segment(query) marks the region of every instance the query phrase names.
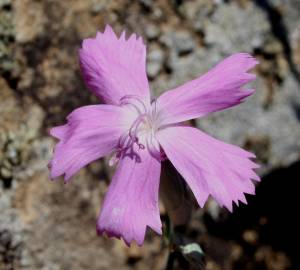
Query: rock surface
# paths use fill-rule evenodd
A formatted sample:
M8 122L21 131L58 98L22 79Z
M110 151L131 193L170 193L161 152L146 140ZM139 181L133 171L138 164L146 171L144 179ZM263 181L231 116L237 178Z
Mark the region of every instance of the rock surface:
M157 95L205 72L224 57L234 52L243 51L253 54L260 60L260 65L253 71L259 76L254 85L256 93L240 106L198 120L194 123L208 133L222 140L242 146L255 152L261 165L260 174L266 178L265 185L259 186L257 199L251 197L248 209L245 205L231 217L211 200L203 211L195 210L187 235L203 245L207 258L207 269L297 269L295 251L290 248L286 241L292 239L293 227L282 226L286 231L278 231L275 225L284 220L291 222L296 205L294 191L295 171L299 176L300 144L300 8L298 0L278 1L221 0L187 1L118 1L0 0L0 270L20 269L43 270L77 269L164 269L167 259L168 250L161 237L148 233L145 245L140 249L135 246L129 249L120 241L96 236L95 221L112 172L101 160L85 168L65 187L61 180L50 183L47 166L55 141L46 134L51 126L62 124L67 114L79 106L98 102L83 85L78 66L77 51L82 39L93 35L107 23L112 24L118 33L124 28L143 36L148 47L147 68L153 92ZM235 221L245 212L250 221L244 224ZM285 181L290 183L290 189L282 187ZM277 206L277 198L281 200L281 204ZM271 233L266 233L266 228L270 228ZM282 174L286 179L280 181Z

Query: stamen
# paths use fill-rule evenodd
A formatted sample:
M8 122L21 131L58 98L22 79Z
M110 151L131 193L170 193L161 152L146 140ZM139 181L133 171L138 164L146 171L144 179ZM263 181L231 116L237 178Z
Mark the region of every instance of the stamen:
M137 117L131 125L128 131L120 137L118 144L118 148L115 155L110 159L110 164L114 164L119 161L122 156L129 156L136 159L137 162L139 157L135 145L140 149L145 149L146 147L152 156L160 160L164 159L163 158L160 147L155 137L156 124L157 116L157 101L155 100L151 101L151 106L146 106L142 100L137 96L132 95L128 95L120 98L120 105L130 105L134 107L138 114ZM138 142L143 137L143 143Z
M138 144L140 150L141 149L145 149L145 146L142 144Z
M129 135L134 142L138 142L138 136L137 138L138 129L140 125L144 120L147 116L146 114L143 114L139 116L134 122L131 127L129 131ZM133 130L134 128L134 132Z
M139 143L139 140L137 134L138 134L140 125L144 122L147 117L147 114L142 114L137 117L137 118L133 123L130 128L129 131L121 136L118 143L118 149L114 158L113 156L110 161L110 164L114 165L119 159L122 155L127 155L135 157L136 155L133 148L134 144L138 144L136 145L141 149L145 149L145 147L143 144Z
M156 119L157 115L157 99L156 98L152 100L151 105L154 104L154 110L151 111L151 117L154 121Z
M143 114L147 113L147 109L143 101L138 96L134 95L124 95L120 100L120 105L131 105L136 109L139 114ZM140 109L139 105L142 105L143 111L143 113ZM136 102L139 104L135 104ZM135 103L133 103L134 101Z

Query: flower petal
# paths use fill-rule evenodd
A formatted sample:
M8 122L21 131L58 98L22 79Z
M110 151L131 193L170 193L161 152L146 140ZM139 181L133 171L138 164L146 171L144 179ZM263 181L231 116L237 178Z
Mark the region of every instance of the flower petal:
M118 141L124 130L128 129L128 118L130 118L130 112L127 113L126 108L110 105L92 105L79 108L75 110L67 117L68 123L62 126L55 127L50 130L50 134L61 141L56 145L53 157L49 164L52 179L64 174L66 181L80 169L91 162L104 156L112 151L117 145Z
M116 172L113 178L105 197L103 205L97 224L97 230L99 234L105 233L110 237L114 236L118 238L122 237L128 246L134 240L139 246L143 243L147 226L151 227L154 231L161 235L161 223L158 205L158 198L159 184L161 165L159 161L151 156L147 149L137 151L138 157L130 156L125 156L120 161Z
M125 33L124 31L119 39L108 24L103 33L98 32L96 38L92 39L85 39L82 44L82 47L79 51L80 65L84 79L87 85L93 93L105 102L109 104L119 104L120 99L127 95L132 95L150 101L150 96L148 80L146 74L146 48L141 37L137 38L133 33L127 41L125 38Z
M209 113L231 107L240 103L247 97L253 93L254 89L240 89L243 85L255 79L255 75L247 73L247 71L255 66L259 62L250 55L245 53L238 53L227 58L210 70L210 71L196 79L186 83L172 90L166 92L158 98L157 102L158 110L162 118L160 123L167 125L167 124L176 123L204 116Z
M246 203L244 193L255 194L255 187L251 179L258 181L260 180L252 169L260 167L249 159L256 156L234 145L227 144L207 135L199 130L192 127L184 126L174 126L163 129L157 133L157 138L161 145L167 156L189 185L195 196L200 206L202 207L210 194L220 205L225 207L232 211L232 202L238 204L238 200Z

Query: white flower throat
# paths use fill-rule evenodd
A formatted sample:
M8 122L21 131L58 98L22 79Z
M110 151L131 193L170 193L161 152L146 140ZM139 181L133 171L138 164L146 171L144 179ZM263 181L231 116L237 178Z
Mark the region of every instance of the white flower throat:
M155 100L149 105L151 106L145 104L139 97L133 96L124 96L120 101L120 106L131 106L135 110L136 114L136 119L132 122L128 131L123 134L120 138L118 143L117 150L114 155L111 159L109 163L110 165L114 165L121 157L128 156L134 159L138 162L140 162L138 152L145 149L149 151L151 155L159 160L164 160L164 155L157 140L156 139L155 135L158 130L160 126L156 104Z

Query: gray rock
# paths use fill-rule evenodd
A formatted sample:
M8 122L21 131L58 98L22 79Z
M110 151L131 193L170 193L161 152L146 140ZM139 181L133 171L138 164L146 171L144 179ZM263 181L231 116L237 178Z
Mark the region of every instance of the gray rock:
M181 55L192 52L194 50L196 43L195 45L195 41L193 37L190 32L184 31L179 31L175 33L174 38L174 45L178 55Z
M162 69L164 61L165 58L164 53L161 49L157 48L152 48L154 49L150 49L150 51L147 56L147 73L149 77L150 78L152 79L156 77Z
M150 24L146 26L145 30L145 34L149 41L150 40L154 40L158 38L160 34L160 29L157 25L153 24Z
M172 39L164 37L165 44L169 45L171 51L167 63L172 75L167 81L164 76L153 83L155 93L160 93L164 89L172 88L198 76L206 72L225 57L235 52L244 51L252 53L257 49L272 55L274 60L262 59L259 67L270 79L266 79L259 75L255 85L257 90L253 97L248 98L246 102L234 108L215 113L197 121L198 126L213 136L230 143L237 144L256 152L261 163L263 163L263 172L268 172L278 166L291 164L300 158L300 130L295 107L299 109L299 85L291 72L283 55L283 49L280 42L273 37L271 30L271 24L263 10L250 2L244 9L233 2L228 4L219 6L215 11L205 29L206 48L197 47L189 56L179 57L172 49ZM270 104L266 106L266 99L268 95L272 96ZM270 89L269 80L272 80L273 90ZM278 85L277 78L281 78L282 83ZM268 94L271 90L273 94Z
M160 38L160 42L174 51L178 55L183 55L189 53L190 53L195 49L196 45L196 43L194 37L189 32L185 31L181 30L183 31L177 31L175 32L171 31L167 32Z
M0 171L0 174L2 178L7 179L12 177L12 173L11 170L8 169L4 167L2 167Z
M293 76L289 75L282 88L276 90L274 98L274 104L267 109L262 108L262 100L266 90L265 82L260 79L255 83L256 93L244 103L231 109L216 113L202 119L197 120L199 127L211 135L230 143L245 146L249 145L250 150L255 150L260 163L263 163L262 170L266 172L278 166L287 166L300 158L300 143L299 138L300 134L299 121L296 116L292 105L292 101L299 103L299 88Z
M250 3L243 9L234 2L228 5L220 5L218 9L213 14L210 20L206 22L204 42L209 46L215 46L218 50L218 52L226 54L231 53L234 51L246 51L250 52L255 48L261 47L265 39L270 33L271 26L264 12L252 3Z

